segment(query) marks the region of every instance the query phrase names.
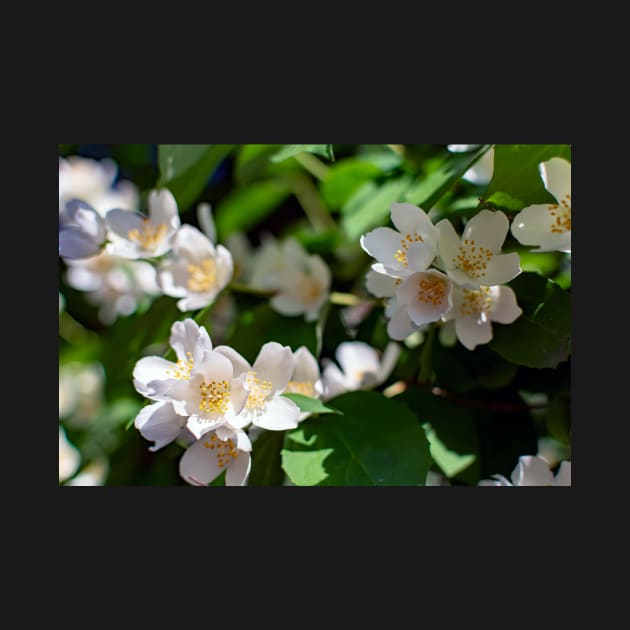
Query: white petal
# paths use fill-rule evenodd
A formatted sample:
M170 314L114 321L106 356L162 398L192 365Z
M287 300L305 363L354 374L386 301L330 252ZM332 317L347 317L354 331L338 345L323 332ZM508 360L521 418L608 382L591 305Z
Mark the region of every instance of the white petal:
M272 392L285 390L293 370L293 355L291 349L276 342L267 342L261 348L252 368L256 375L261 381L268 381L272 383Z
M457 257L461 243L461 239L457 234L451 222L447 219L443 219L435 225L439 232L438 246L437 250L447 267L452 266L452 260Z
M294 296L287 293L279 293L271 298L270 305L275 311L283 315L290 316L298 315L304 313L306 307L303 301Z
M396 253L402 246L402 236L396 231L387 227L379 227L362 236L360 240L361 247L369 254L380 262L389 267L398 268L402 266L394 257Z
M500 251L505 240L509 227L509 222L505 214L500 211L492 211L484 209L469 220L465 227L462 239L470 241L474 240L477 247L484 247L495 253Z
M463 179L477 185L487 185L491 180L493 175L494 165L494 147L491 147L473 166L464 173Z
M175 410L170 402L158 402L153 404L146 406L140 411L134 422L135 426L146 439L155 442L155 445L148 449L152 451L156 451L175 440L186 423L186 418L175 413Z
M254 417L253 424L262 428L269 430L289 430L297 427L300 414L299 407L292 401L282 396L278 396L266 403L264 411L260 414Z
M64 481L75 473L79 467L81 458L79 450L69 441L63 428L59 424L59 482Z
M388 275L378 273L372 269L367 272L366 279L366 288L371 294L377 297L390 297L394 295L397 286L396 279Z
M553 486L571 486L571 462L567 461L562 461L557 472L553 482Z
M536 456L521 456L518 463L511 476L512 482L514 486L539 486L552 485L553 479L553 473L551 472L547 463L543 458Z
M492 338L492 326L490 321L479 321L475 316L459 316L455 321L455 330L460 343L469 350L473 350L478 345L482 345L488 343Z
M215 351L221 354L231 361L234 369L234 378L236 378L252 369L248 361L238 352L229 346L222 345L216 347Z
M315 358L309 350L305 346L301 346L293 353L294 367L290 379L291 381L308 382L313 383L320 379L320 372L318 364Z
M251 455L247 452L239 451L237 459L233 459L227 468L225 479L225 486L243 486L247 480L251 467Z
M419 328L411 320L406 308L399 306L394 312L388 322L387 327L387 332L390 338L401 341L407 338L411 334Z
M177 229L180 225L180 219L177 204L175 198L169 190L164 188L160 190L153 190L149 195L148 203L149 211L149 218L152 225L156 227L161 224L163 224L172 229Z
M378 377L380 382L379 384L385 381L393 370L400 354L401 348L397 343L389 342L385 349L381 361L381 365Z
M102 243L106 237L106 226L105 222L92 206L81 200L75 199L67 203L66 207L71 220L83 232L92 238L95 242Z
M424 210L410 203L392 203L390 207L392 221L397 230L403 235L417 233L433 242L437 241L438 235L437 230Z
M431 241L427 240L426 242L413 243L407 250L407 258L408 266L406 269L408 273L427 270L436 256L436 241L432 240Z
M214 381L226 381L231 384L233 377L233 367L231 361L221 354L214 351L205 352L202 361L195 361L192 374L199 374L203 376L203 380L207 383Z
M212 482L225 469L225 465L220 468L217 454L218 450L216 447L212 449L207 447L213 443L210 440L211 435L204 435L188 448L180 459L179 466L179 473L184 480L193 485L206 485Z
M490 314L490 320L504 324L509 324L515 321L522 313L522 309L518 306L515 293L509 286L500 286L496 300L493 305Z
M133 371L134 386L138 392L147 397L151 397L153 391L148 387L148 383L170 378L174 378L173 373L177 366L172 362L157 356L148 356L137 361Z
M193 354L200 332L200 326L191 318L187 318L181 321L177 321L172 324L169 343L177 355L178 360L188 360L187 352ZM210 341L210 350L212 350L212 346Z
M324 368L322 374L322 379L324 392L322 398L327 400L348 391L345 377L339 368L334 363L330 362Z
M205 234L212 243L216 243L217 237L215 224L213 219L211 205L204 202L197 205L197 217L199 225Z
M497 480L483 480L478 483L479 486L513 486L504 476L500 475L492 475Z
M480 144L447 144L447 150L451 152L470 152L481 146Z
M206 293L198 294L188 296L178 300L177 305L178 309L182 312L188 312L206 307L213 302L215 298L214 294Z
M193 360L195 364L200 364L205 360L206 356L213 351L212 343L208 333L205 327L201 326L198 331L198 335L193 348Z
M571 195L571 163L560 157L553 157L549 161L541 163L540 168L541 176L545 184L545 188L555 197L558 202L566 198L567 195Z
M187 420L186 425L187 430L198 440L205 435L216 430L218 428L227 423L227 419L223 416L219 414L211 414L214 416L212 419L195 415L190 415Z
M138 230L141 232L144 228L144 216L137 212L118 209L113 209L108 212L105 219L108 227L113 233L123 239L128 240L129 231Z
M339 344L335 356L344 373L349 382L355 381L360 382L362 374L367 372L377 374L380 369L380 363L377 351L366 343L361 341L350 341Z
M493 256L488 263L487 268L484 275L479 278L482 282L484 286L491 286L503 284L511 280L521 273L520 258L518 254L514 252L507 254L501 254Z
M191 225L185 224L179 228L173 240L172 244L174 252L178 255L184 256L187 260L199 262L207 258L215 259L216 251L214 246L208 238L199 230Z
M216 264L217 268L216 287L217 292L221 290L229 283L233 276L234 272L234 264L232 254L222 245L218 245L216 248Z
M98 255L101 251L101 244L76 228L70 227L63 228L59 233L59 255L70 260L77 260L89 258Z

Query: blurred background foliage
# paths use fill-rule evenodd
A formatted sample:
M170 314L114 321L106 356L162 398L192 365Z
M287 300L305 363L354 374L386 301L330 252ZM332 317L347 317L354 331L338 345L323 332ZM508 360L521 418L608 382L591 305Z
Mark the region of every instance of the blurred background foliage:
M174 442L155 454L131 423L146 401L134 390L130 374L140 356L165 353L172 322L192 316L208 329L214 344L229 344L252 362L264 342L274 340L294 348L304 344L319 358L334 359L336 347L343 341L357 338L382 351L389 341L381 303L367 292L363 283L372 259L359 247L359 235L388 222L391 202L408 201L428 210L434 222L447 216L460 233L466 220L484 207L503 210L510 218L525 205L550 201L536 168L539 162L556 155L571 159L569 145L496 145L492 181L479 184L466 180L463 175L491 148L488 144L464 153L449 152L446 145L166 145L132 144L90 145L60 144L59 155L114 159L119 168L118 178L130 180L139 188L141 211L152 188L167 186L176 197L183 222L199 227L196 205L204 201L212 207L219 243L226 244L235 233L243 233L254 251L266 233L281 239L291 234L311 253L318 253L333 271L333 298L318 321L307 324L302 317L287 318L271 310L267 297L226 289L218 301L201 313L180 313L173 298L164 296L141 299L135 312L106 325L99 318L98 307L66 282L67 264L59 259L59 339L60 423L81 457L76 473L65 483L108 485L185 485L177 473L182 449ZM444 475L452 485L471 485L498 472L509 477L520 455L547 452L557 459L570 457L570 256L559 252L530 253L509 234L503 250L519 252L523 273L510 283L525 314L510 326L495 325L493 342L469 351L459 344L444 345L437 324L407 340L391 377L378 388L413 415L430 443L430 470ZM290 436L267 432L255 444L250 485L281 485L287 467L296 466L307 446L308 422ZM391 385L404 382L399 394Z

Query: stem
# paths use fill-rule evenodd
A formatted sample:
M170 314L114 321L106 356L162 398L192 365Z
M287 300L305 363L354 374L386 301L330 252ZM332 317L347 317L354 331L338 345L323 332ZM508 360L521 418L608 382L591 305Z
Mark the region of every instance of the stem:
M303 152L294 156L294 159L299 163L310 173L320 180L324 180L329 172L329 168L315 156L307 152Z
M329 211L322 201L318 191L311 179L302 174L297 174L291 178L291 183L293 191L304 211L309 221L315 230L320 232L329 230L333 231L337 229L337 225L330 215Z
M235 282L230 284L227 288L232 290L236 292L248 294L263 297L270 297L274 295L275 291L259 289L240 283Z
M361 303L374 302L371 300L363 300L357 296L353 294L349 293L337 292L331 292L329 298L330 303L333 304L345 306L353 306Z

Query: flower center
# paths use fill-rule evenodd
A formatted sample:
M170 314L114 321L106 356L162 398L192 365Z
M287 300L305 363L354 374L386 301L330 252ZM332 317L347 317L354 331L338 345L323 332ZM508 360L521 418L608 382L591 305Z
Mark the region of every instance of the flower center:
M394 255L394 259L405 267L408 267L407 252L410 245L414 242L423 242L423 237L416 232L415 231L413 237L409 233L405 235L403 239L401 239L401 248L396 251Z
M199 410L204 412L215 413L220 413L225 414L228 410L228 404L230 400L231 392L230 387L227 381L212 381L208 383L201 382L199 386L200 390L200 395Z
M263 409L267 399L272 391L272 383L269 381L263 381L258 378L255 371L248 371L246 379L246 383L249 393L246 403L246 408L250 410L259 410Z
M227 441L220 441L214 433L209 440L204 441L204 447L210 450L216 451L214 453L218 461L217 464L220 469L228 465L232 459L236 459L238 456L238 452L232 439L228 439Z
M560 204L553 204L547 206L553 221L551 228L551 233L562 233L571 231L571 195L567 194L564 199L561 199Z
M136 229L130 230L127 235L130 240L138 243L141 248L145 250L153 250L166 236L168 230L166 224L159 224L156 228L151 224L148 219L143 219L143 226L140 230Z
M493 304L490 287L480 287L480 289L476 290L463 289L463 299L460 310L463 315L475 315L488 312Z
M418 284L419 289L417 297L418 301L427 304L439 305L443 301L446 290L446 284L444 280L440 278L430 277L423 277Z
M286 391L290 393L298 393L306 396L313 397L315 393L313 383L308 381L289 381L287 386Z
M207 258L202 261L200 265L189 264L187 270L190 275L187 284L189 290L196 292L206 292L214 287L216 278L216 262L211 258Z
M190 379L190 375L194 365L193 356L191 352L186 352L187 360L178 360L175 367L171 370L167 370L166 374L177 380L184 380L186 381Z
M486 275L487 264L492 258L494 254L492 251L482 246L477 247L474 240L465 239L459 248L457 256L452 259L455 267L475 278L479 278Z

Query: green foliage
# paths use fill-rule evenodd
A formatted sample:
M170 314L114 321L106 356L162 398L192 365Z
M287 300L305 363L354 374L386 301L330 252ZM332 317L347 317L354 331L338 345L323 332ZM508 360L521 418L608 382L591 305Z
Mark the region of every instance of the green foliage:
M405 197L405 201L419 206L428 212L440 199L461 177L470 167L488 151L491 145L484 145L479 149L471 153L461 154L454 154L450 157L436 170L429 175L420 177L407 191Z
M304 152L307 152L325 157L331 161L335 161L332 144L304 144L302 145L298 144L296 145L286 145L272 156L271 159L274 162L279 162Z
M571 154L569 145L500 145L495 145L493 177L484 196L487 201L495 207L503 210L515 212L527 206L540 203L555 203L555 198L546 190L538 169L541 162L547 161L553 157L562 157L570 161Z
M404 406L377 393L360 391L348 393L335 398L330 402L345 415L324 414L313 420L306 421L296 429L288 433L285 448L282 452L282 466L292 482L298 485L348 485L352 486L413 485L424 485L430 461L428 440L411 412Z
M321 192L324 200L330 208L336 210L342 207L361 185L378 177L383 171L373 163L357 158L348 158L339 161L329 169L321 185Z
M489 347L507 360L515 364L536 368L556 367L559 363L568 359L570 354L571 304L570 295L555 283L536 274L524 272L509 284L516 293L519 305L523 308L523 313L510 327L493 324L494 333Z
M177 201L180 213L186 212L197 199L206 186L208 179L220 163L233 149L235 145L158 145L158 159L160 171L160 178L158 182L158 187L168 187Z
M342 412L332 407L324 405L320 400L297 393L284 393L283 396L291 400L299 407L301 411L318 414L326 413L341 414Z

